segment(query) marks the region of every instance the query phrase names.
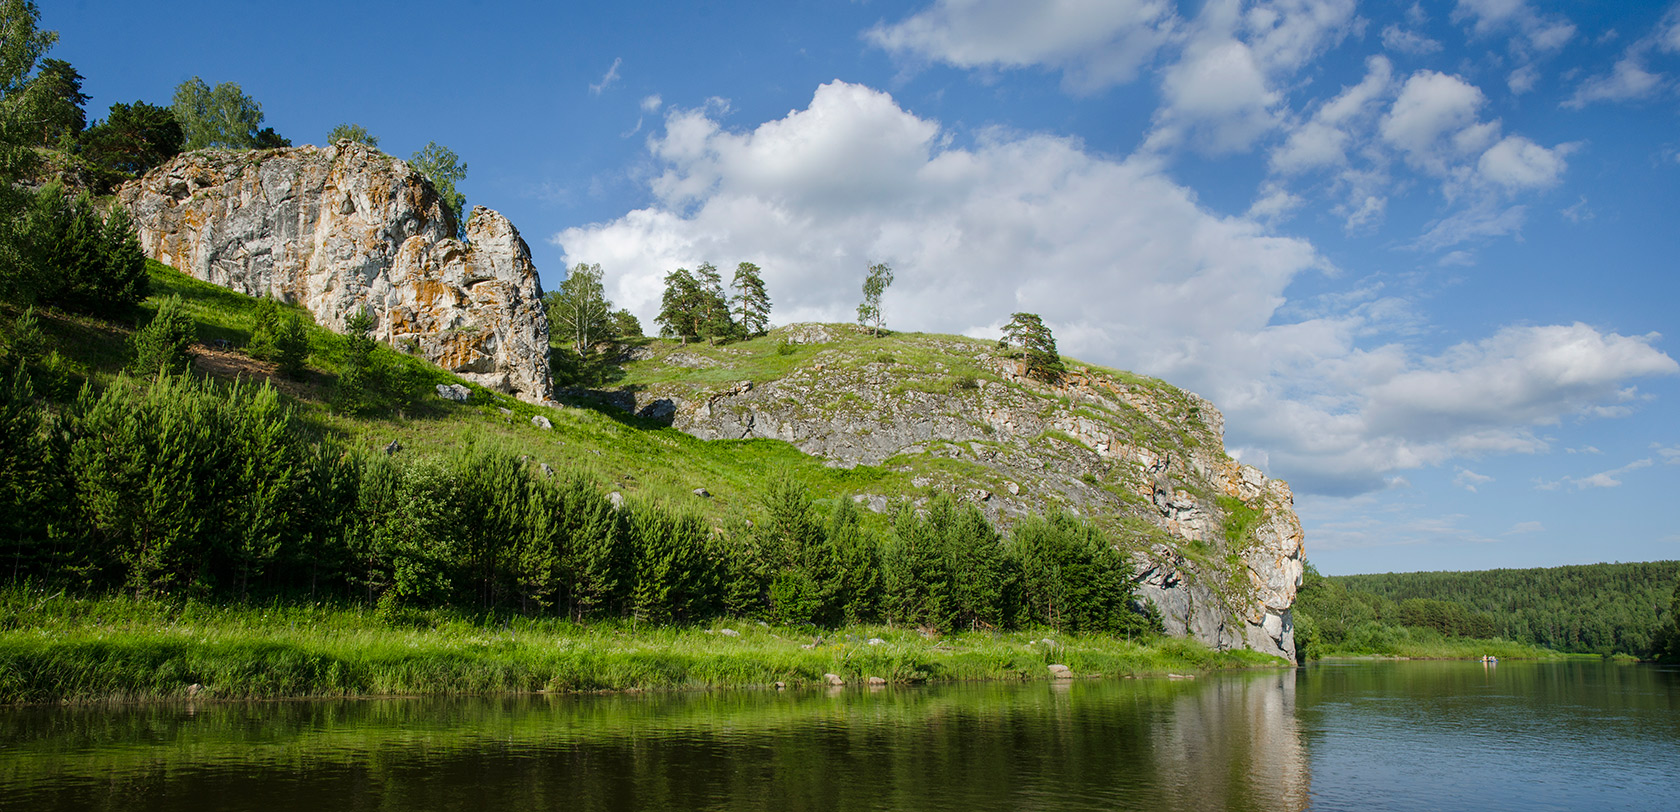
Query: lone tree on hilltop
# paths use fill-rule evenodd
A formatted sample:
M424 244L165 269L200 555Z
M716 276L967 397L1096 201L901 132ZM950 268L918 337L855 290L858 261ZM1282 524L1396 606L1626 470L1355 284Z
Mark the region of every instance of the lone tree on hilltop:
M1011 322L1004 327L1004 342L1019 346L1024 350L1028 376L1044 381L1053 381L1066 372L1056 348L1056 343L1051 331L1037 314L1018 312L1013 314Z
M737 292L734 301L740 327L748 338L765 334L768 328L771 305L758 265L748 262L740 262L737 267L732 283Z
M876 263L870 266L868 275L863 284L864 299L858 308L858 320L860 325L872 327L872 334L878 337L883 323L883 316L881 308L881 299L885 291L893 283L893 270L887 263Z

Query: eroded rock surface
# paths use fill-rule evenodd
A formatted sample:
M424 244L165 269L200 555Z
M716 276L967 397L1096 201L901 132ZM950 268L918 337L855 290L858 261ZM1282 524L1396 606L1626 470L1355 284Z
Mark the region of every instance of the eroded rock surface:
M375 336L397 347L410 350L476 383L537 403L550 397L551 385L547 360L547 324L542 311L540 284L527 246L511 223L496 211L476 206L468 220L465 243L457 239L456 220L429 184L406 163L362 145L344 142L334 146L252 151L205 150L184 154L119 189L119 199L132 215L147 255L203 280L252 295L268 295L306 307L323 326L342 332L349 317L365 307L375 316Z
M795 325L777 330L770 338L797 348L796 363L772 378L716 383L715 369L727 366L732 348L693 345L640 353L636 364L654 365L660 384L632 386L611 395L621 407L704 439L777 438L840 466L877 465L911 474L914 487L943 490L976 504L1002 524L1036 511L1068 510L1102 523L1131 551L1139 593L1159 610L1168 631L1224 648L1244 647L1292 659L1296 653L1290 611L1304 566L1303 535L1289 486L1227 456L1223 446L1223 417L1211 402L1156 380L1080 368L1052 385L1027 378L1023 366L988 342L945 336L919 336L873 350L847 325ZM889 503L880 494L856 494L857 502L878 511Z

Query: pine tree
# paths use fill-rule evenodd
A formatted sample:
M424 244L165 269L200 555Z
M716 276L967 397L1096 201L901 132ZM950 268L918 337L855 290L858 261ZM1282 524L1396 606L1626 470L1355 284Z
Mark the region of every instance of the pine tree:
M186 311L185 306L179 296L173 295L163 301L150 321L133 335L131 342L135 357L130 367L137 373L148 376L160 373L169 374L183 373L191 366L192 346L196 340L196 323Z
M769 326L769 315L771 311L771 304L758 266L749 262L740 262L737 268L731 284L737 292L734 298L738 324L749 338L765 334Z
M1054 338L1050 330L1036 314L1019 312L1012 315L1012 321L1004 327L1004 342L1017 345L1024 350L1027 372L1030 377L1045 381L1054 381L1066 372L1058 353Z
M721 277L716 268L709 263L704 263L695 271L695 279L699 287L695 306L698 312L698 335L714 344L738 338L738 325L733 321Z
M699 308L701 285L687 269L679 268L666 276L661 308L657 321L661 328L661 335L665 337L677 337L685 344L692 339L697 340L701 334L701 315Z

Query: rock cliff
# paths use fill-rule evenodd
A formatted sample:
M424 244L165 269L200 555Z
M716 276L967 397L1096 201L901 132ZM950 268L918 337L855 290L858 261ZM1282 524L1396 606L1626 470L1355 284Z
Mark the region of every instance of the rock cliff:
M497 212L477 206L468 219L465 242L456 239L457 222L430 184L406 163L359 144L344 142L334 146L254 151L198 151L182 155L119 189L118 199L132 214L146 255L206 281L253 295L268 295L306 307L322 325L341 332L349 316L366 307L375 315L375 335L397 347L409 349L476 383L535 402L548 399L551 387L547 357L547 325L542 309L540 284L527 246L511 223Z
M1223 417L1210 402L1157 380L1081 367L1052 385L1025 377L1023 364L990 342L947 336L900 335L876 341L845 325L794 325L756 343L761 347L654 344L637 351L621 389L608 395L619 405L703 439L774 437L840 466L870 465L910 473L917 487L949 491L979 504L1001 523L1031 512L1070 510L1100 523L1132 553L1139 592L1161 612L1169 633L1191 636L1221 648L1244 647L1293 659L1295 651L1290 610L1303 568L1303 537L1289 486L1227 456L1223 444ZM883 510L887 496L862 493L859 500Z

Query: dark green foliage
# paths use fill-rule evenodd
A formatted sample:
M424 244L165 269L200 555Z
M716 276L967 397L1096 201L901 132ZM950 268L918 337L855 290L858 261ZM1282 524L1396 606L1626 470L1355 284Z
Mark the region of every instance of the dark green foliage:
M363 144L370 147L377 148L380 140L361 125L353 123L341 123L332 128L327 137L327 144L336 144L342 141L347 141Z
M256 133L253 146L256 149L275 149L293 146L291 140L280 135L271 127L264 127Z
M136 178L180 153L185 143L185 134L171 109L137 101L132 104L113 103L105 119L97 122L83 131L79 139L80 156L94 167L97 173L96 183L101 190L108 190L125 180Z
M342 412L365 415L409 406L417 401L425 384L419 371L411 365L399 363L397 354L372 337L375 321L371 312L365 309L352 315L347 321L340 349L341 362L338 381L332 396L333 408Z
M759 267L749 262L740 262L732 281L732 286L737 292L734 298L737 321L746 338L764 335L768 329L771 301L767 293Z
M298 379L303 376L309 354L309 342L303 314L296 312L290 312L280 319L278 328L273 340L274 358L280 373L287 378Z
M18 302L38 302L77 312L114 318L125 313L145 297L149 284L144 257L126 210L116 207L107 218L100 216L87 192L68 199L58 185L50 184L37 191L20 221L14 224L10 242L16 252L0 259L0 295Z
M1472 615L1485 615L1494 625L1494 636L1562 651L1605 654L1622 653L1643 656L1651 651L1680 568L1680 560L1643 563L1599 564L1538 569L1512 569L1475 572L1434 572L1339 576L1326 579L1344 588L1349 598L1362 594L1372 596L1363 600L1383 610L1372 619L1385 623L1408 624L1403 609L1408 600L1419 599L1456 604ZM1414 613L1413 619L1433 617Z
M55 565L49 540L50 528L63 503L61 477L49 444L47 415L36 402L28 374L20 364L0 365L0 555L4 555L4 568L14 582L26 575L50 572Z
M663 336L680 338L684 342L703 339L716 343L740 337L740 330L731 317L728 302L723 292L722 281L714 266L706 262L693 272L680 268L667 275L660 314L657 319Z
M249 149L267 146L259 136L259 129L264 118L260 104L245 94L237 83L224 82L212 87L199 77L195 76L177 86L173 98L172 111L185 137L184 149L192 150L208 148ZM271 130L267 130L266 141L278 140Z
M1669 662L1680 661L1680 581L1677 581L1669 607L1666 622L1660 624L1653 638L1653 654L1663 660Z
M1093 527L1063 513L1048 518L1031 516L1016 526L1010 540L1010 552L1020 571L1020 610L1023 622L1073 631L1100 631L1133 635L1158 631L1158 619L1138 612L1132 605L1131 570L1123 555L1111 547Z
M622 340L643 337L643 328L637 317L626 309L620 309L613 312L611 316L613 333Z
M251 337L245 350L251 357L261 360L273 360L277 355L277 340L281 318L279 302L271 298L265 297L258 300L253 316L253 325Z
M163 301L150 321L134 333L131 340L134 356L131 369L140 375L148 377L160 373L173 375L184 372L191 366L192 346L196 341L196 324L186 312L184 304L178 296L172 296Z
M1065 366L1059 356L1053 335L1037 314L1019 312L1012 315L1012 320L1003 329L1005 343L1013 344L1023 349L1028 376L1044 381L1056 381L1065 371Z
M457 237L464 239L466 222L465 217L465 195L457 189L457 185L465 181L468 168L452 150L438 144L434 140L412 155L409 161L412 168L426 178L438 194L443 205L455 218Z
M67 148L86 125L85 105L89 97L81 91L84 78L67 62L47 57L41 61L38 73L31 81L27 90L32 125L37 128L37 144L50 147Z

